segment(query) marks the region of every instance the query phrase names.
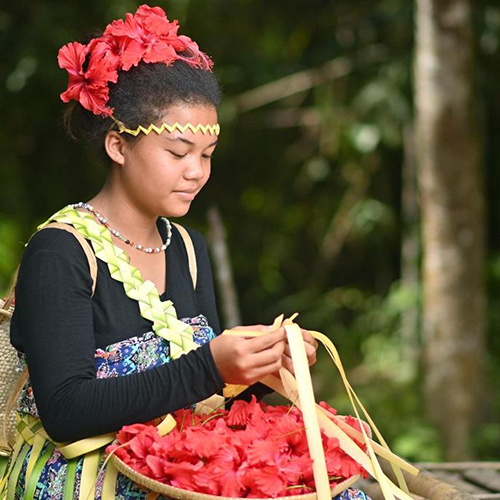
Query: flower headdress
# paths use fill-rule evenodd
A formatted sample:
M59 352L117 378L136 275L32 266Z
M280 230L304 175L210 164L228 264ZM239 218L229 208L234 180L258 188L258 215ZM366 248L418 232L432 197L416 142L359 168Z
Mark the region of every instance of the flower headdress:
M180 59L193 67L210 71L213 64L210 58L198 49L198 45L187 36L177 34L179 26L177 20L170 22L162 8L143 5L137 9L135 14L127 13L125 20L115 20L108 25L101 37L92 39L87 45L76 42L70 43L61 48L58 55L59 66L68 71L69 77L68 89L60 95L63 102L78 101L83 107L97 115L112 117L113 109L107 106L109 98L109 82L116 83L118 79L118 70L127 71L141 61L148 63L164 63L168 66Z

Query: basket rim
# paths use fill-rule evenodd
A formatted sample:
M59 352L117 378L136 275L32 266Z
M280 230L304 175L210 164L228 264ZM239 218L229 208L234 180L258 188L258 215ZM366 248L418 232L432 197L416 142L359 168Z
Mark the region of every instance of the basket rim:
M249 500L245 497L226 497L190 491L171 486L139 473L128 465L113 453L111 458L111 462L116 468L120 472L141 486L157 493L164 494L176 500ZM350 487L360 478L359 473L339 483L331 489L332 498L341 493ZM289 496L281 496L274 498L261 498L256 500L275 500L279 499L294 500L317 500L317 494L315 492L306 494Z

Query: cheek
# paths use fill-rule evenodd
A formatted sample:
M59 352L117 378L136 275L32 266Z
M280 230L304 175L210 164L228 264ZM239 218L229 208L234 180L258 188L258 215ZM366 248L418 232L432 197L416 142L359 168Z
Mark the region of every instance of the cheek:
M207 167L204 168L204 174L202 182L203 182L203 186L209 179L211 174L211 163L209 162Z

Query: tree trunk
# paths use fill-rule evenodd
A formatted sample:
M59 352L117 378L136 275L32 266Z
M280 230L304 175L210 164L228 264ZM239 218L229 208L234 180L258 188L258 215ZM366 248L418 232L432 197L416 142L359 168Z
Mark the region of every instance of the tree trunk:
M234 282L231 263L227 246L226 235L224 225L219 210L216 206L211 206L208 211L208 219L210 228L209 241L214 262L215 274L217 280L220 297L220 306L223 317L223 328L231 328L241 325L241 316L238 304L238 297L236 287Z
M469 455L468 440L473 422L481 407L480 394L485 391L481 385L484 357L485 301L483 269L485 249L485 214L481 167L482 159L475 89L474 44L471 26L471 0L416 0L416 45L415 78L419 175L421 198L424 260L423 265L423 321L426 406L429 415L442 430L448 458L453 460L464 459Z
M404 159L402 167L402 178L401 211L403 229L401 251L401 282L404 289L414 301L418 294L420 281L420 264L419 210L418 201L417 178L415 155L415 131L412 125L407 124L404 128L403 134L404 140ZM415 302L403 312L401 319L401 328L402 358L409 367L412 374L416 374L420 357L419 331L420 327L420 309L418 304Z

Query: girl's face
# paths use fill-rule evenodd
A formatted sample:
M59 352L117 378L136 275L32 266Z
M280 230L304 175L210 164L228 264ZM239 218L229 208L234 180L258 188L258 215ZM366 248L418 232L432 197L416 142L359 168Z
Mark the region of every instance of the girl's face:
M179 217L185 215L189 210L191 203L209 179L211 168L211 157L217 144L217 136L188 130L183 133L177 130L171 132L165 131L159 134L153 131L135 143L125 142L121 172L122 186L131 203L149 216L163 216ZM217 112L213 106L179 104L169 108L162 121L171 125L177 122L181 125L192 124L213 125L217 124ZM146 127L150 124L142 124Z

